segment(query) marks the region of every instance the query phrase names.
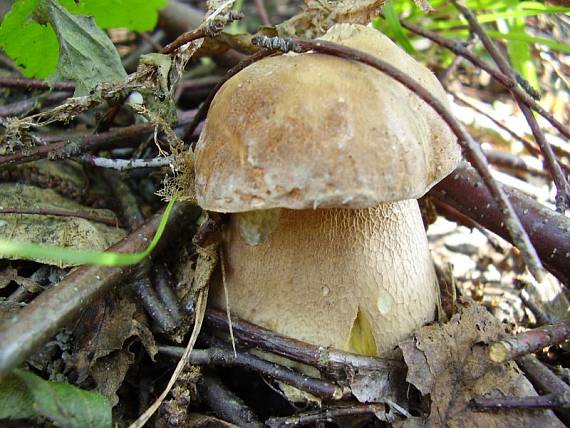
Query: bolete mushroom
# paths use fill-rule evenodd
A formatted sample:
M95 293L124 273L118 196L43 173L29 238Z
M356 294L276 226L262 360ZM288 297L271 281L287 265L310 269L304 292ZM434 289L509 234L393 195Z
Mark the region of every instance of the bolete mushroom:
M325 54L290 54L264 59L244 69L224 84L213 101L196 150L196 191L199 204L207 210L232 214L224 240L227 291L232 314L302 341L368 355L390 356L395 345L415 329L434 319L439 292L417 199L454 169L460 158L460 149L446 123L424 102L399 83L369 66ZM445 93L434 75L375 29L358 25L335 24L323 38L376 55L412 76L442 102L447 103ZM221 282L213 288L210 303L222 309L226 304Z

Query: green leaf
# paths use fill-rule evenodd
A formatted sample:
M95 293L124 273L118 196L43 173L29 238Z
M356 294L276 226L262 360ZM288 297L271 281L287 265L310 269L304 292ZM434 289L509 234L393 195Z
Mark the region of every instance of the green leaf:
M5 381L0 384L0 410L11 404L15 407L11 415L6 416L13 418L29 418L35 416L45 417L58 426L66 428L107 428L112 426L112 417L111 406L108 400L97 392L85 391L67 383L53 382L47 381L28 371L17 369ZM14 399L9 397L12 391L21 391L19 403L14 403ZM6 414L0 413L1 418Z
M17 0L4 18L0 26L0 46L22 69L23 74L28 77L44 78L55 72L58 60L59 50L55 31L48 25L42 25L34 20L32 16L39 0ZM156 24L158 17L158 11L166 5L167 0L82 0L78 6L73 0L61 0L61 5L74 15L81 15L92 16L100 28L126 28L133 31L147 31L152 29Z
M5 16L0 27L0 48L21 67L23 74L28 77L34 77L45 78L56 70L59 49L56 35L51 27L40 24L32 19L32 14L36 7L37 0L18 0Z
M523 78L527 80L530 85L537 90L539 90L539 84L536 69L529 44L521 40L511 39L507 41L507 50L512 66ZM515 16L510 19L502 19L498 21L498 27L500 32L504 34L517 35L526 35L524 17ZM519 2L511 0L507 0L512 4L514 9Z
M83 250L18 242L0 239L0 259L3 256L17 257L23 259L33 260L37 259L50 260L56 263L84 264L110 266L119 266L132 265L138 263L151 254L158 243L164 231L171 211L176 200L176 196L168 204L162 217L156 233L148 247L142 252L129 254Z
M406 35L400 23L399 17L393 5L393 2L390 2L384 5L383 12L385 17L392 36L396 39L399 44L410 54L415 53L415 50L412 45L409 39Z
M14 374L10 374L0 384L0 420L5 419L28 419L34 417L36 414L33 408L34 403L32 394L28 390L24 382Z
M87 95L101 83L126 79L127 75L121 63L120 58L112 42L104 32L98 28L92 18L72 15L55 0L41 0L39 4L43 6L44 2L47 16L42 17L47 19L56 33L59 45L60 54L56 73L49 78L54 81L69 79L76 82L75 96L82 96Z

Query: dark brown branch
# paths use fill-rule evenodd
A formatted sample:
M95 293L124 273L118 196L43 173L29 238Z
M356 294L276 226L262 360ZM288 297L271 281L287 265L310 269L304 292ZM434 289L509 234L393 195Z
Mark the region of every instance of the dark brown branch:
M182 46L195 40L206 37L205 28L200 28L183 34L178 37L172 42L165 46L161 51L162 54L170 54Z
M539 361L537 357L533 355L525 355L520 357L516 361L517 363L537 390L545 394L570 395L570 386L552 372L552 371ZM566 425L570 425L570 410L564 409L556 409L556 414Z
M320 379L312 378L287 367L267 361L245 351L238 350L235 355L231 348L215 346L205 350L193 350L190 356L190 363L197 365L227 366L238 367L257 372L288 384L323 399L332 400L345 400L351 396L350 390ZM181 357L185 348L167 346L160 346L159 351L175 357Z
M511 397L491 399L475 398L472 401L472 405L480 410L501 409L534 409L557 408L570 408L570 394L559 395L555 394L550 394L546 395L540 396L516 397Z
M400 370L402 366L401 362L395 360L374 358L313 345L280 335L272 331L232 316L232 327L234 336L238 344L249 347L254 347L283 356L287 358L313 366L324 372L330 373L343 372L347 369L356 370L368 370L387 371ZM209 308L206 312L204 323L207 328L226 333L230 330L226 314L220 310Z
M169 273L166 268L162 263L154 263L151 272L151 279L154 287L160 299L170 314L177 324L180 324L182 320L181 305L175 293L171 287L172 280L171 279Z
M443 104L430 93L420 84L404 72L390 64L369 54L338 44L319 40L315 41L288 41L277 38L262 37L253 37L252 43L265 47L281 47L298 52L304 52L313 51L356 61L370 66L389 76L403 85L415 94L439 114L456 136L467 158L477 171L495 199L499 203L505 224L513 241L522 254L529 271L540 281L544 278L544 274L541 262L528 236L510 202L503 191L501 185L496 182L491 175L486 159L479 146L464 128L454 117Z
M570 128L560 122L548 112L535 100L525 91L519 87L517 82L495 68L491 66L471 52L460 42L442 37L436 33L423 29L405 21L401 21L402 26L412 32L427 38L435 43L448 49L458 55L460 55L479 68L483 69L503 86L517 95L526 104L542 116L556 128L565 137L570 138Z
M50 86L48 82L41 80L24 78L22 77L0 77L0 87L11 89L28 90L49 90ZM74 82L68 81L55 82L51 89L58 91L72 92L75 90L75 86Z
M551 173L557 189L556 202L557 211L564 213L570 205L570 188L567 180L550 145L546 139L537 121L528 105L514 89L520 87L515 85L509 89L517 102L531 129L537 143L541 149L542 154L544 155L545 163ZM511 66L479 23L472 11L455 0L451 1L459 10L469 23L471 31L476 34L482 42L484 46L499 68L511 81L518 82L515 73Z
M532 242L541 258L550 271L566 284L570 284L570 219L538 203L520 192L511 189L505 188L513 206L527 231ZM512 243L508 233L503 223L500 208L473 169L466 166L461 166L439 183L430 191L430 195L449 205L464 215Z
M261 428L264 426L259 420L255 414L243 401L227 388L219 378L210 373L205 373L198 383L198 390L201 398L205 401L216 416L239 427L250 428Z
M27 208L0 208L0 214L10 214L33 215L39 215L63 217L73 217L80 218L91 221L117 227L118 226L118 222L116 218L106 218L86 213L66 210L52 209L47 209L39 208L41 209Z
M489 345L489 355L491 359L496 362L502 362L514 359L523 355L536 352L548 346L556 345L567 341L570 337L570 319L565 319L554 324L527 331L501 340L493 343Z
M96 300L126 277L132 271L133 267L82 266L72 271L57 285L44 292L10 319L0 324L0 381L13 369L22 363L26 358L54 335L57 331L75 318L85 306ZM111 251L129 253L140 251L148 246L162 217L162 210L149 219L143 226L109 249ZM173 208L163 240L169 240L169 234L177 229L177 224L185 218L190 205L178 203Z
M377 414L384 414L385 421L390 419L386 412L386 404L366 404L354 403L341 407L328 408L320 410L306 412L287 417L272 417L265 421L265 425L271 428L284 428L305 426L324 421L328 422L333 421L337 418L349 416L359 416L368 414L372 415Z

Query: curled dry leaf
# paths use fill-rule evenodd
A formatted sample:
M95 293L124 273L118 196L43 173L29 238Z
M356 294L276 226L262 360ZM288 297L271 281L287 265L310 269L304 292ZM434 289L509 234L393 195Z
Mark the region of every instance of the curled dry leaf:
M501 412L478 412L470 407L470 400L475 397L495 398L532 396L537 394L531 384L517 368L514 363L496 364L487 359L485 343L496 340L505 333L503 325L482 306L466 301L459 301L460 309L447 324L427 326L418 330L411 339L401 342L399 346L403 353L408 369L407 381L412 384L424 395L431 394L431 407L427 422L427 426L490 427L537 426L562 427L562 423L548 410L512 410Z
M303 12L276 26L279 37L302 36L306 38L314 38L323 34L336 23L368 24L372 19L378 15L386 0L306 0L306 6Z

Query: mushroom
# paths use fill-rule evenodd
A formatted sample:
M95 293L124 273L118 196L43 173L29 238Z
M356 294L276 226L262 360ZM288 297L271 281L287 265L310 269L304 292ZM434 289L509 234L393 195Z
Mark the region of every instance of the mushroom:
M322 54L305 53L266 58L244 69L224 84L212 102L196 151L196 191L198 203L206 210L231 214L224 240L226 282L232 314L298 340L366 355L392 356L395 345L414 330L434 319L439 292L417 199L454 169L460 158L460 148L444 121L424 102L400 84L374 69L356 62ZM447 103L445 93L435 76L375 29L358 25L337 23L321 39L332 41L378 56L411 75L443 103ZM210 304L223 308L226 303L221 282L213 287Z

